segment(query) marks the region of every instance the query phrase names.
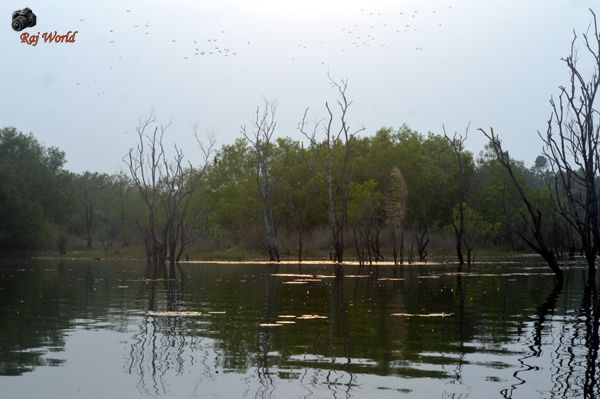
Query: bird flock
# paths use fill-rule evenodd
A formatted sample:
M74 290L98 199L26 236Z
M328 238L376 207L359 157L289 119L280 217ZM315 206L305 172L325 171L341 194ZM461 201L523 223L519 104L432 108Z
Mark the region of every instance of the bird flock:
M342 32L348 35L351 41L350 45L355 48L359 48L380 47L388 50L392 49L387 36L388 33L403 34L419 31L419 19L428 12L433 15L438 14L438 9L434 9L426 11L419 10L405 11L398 11L396 15L391 16L381 12L361 8L359 12L363 15L364 24L355 23L341 28ZM418 51L424 51L423 47L417 46L413 48ZM435 25L439 28L443 27L443 23L438 21ZM446 8L451 11L454 7L450 5ZM345 52L349 49L345 47L340 51ZM378 40L380 36L384 39Z
M328 55L338 52L342 54L348 54L357 50L364 51L370 48L377 49L393 50L398 43L405 45L408 40L413 46L414 52L423 52L424 48L417 33L424 29L433 26L438 29L444 27L442 8L430 9L397 10L391 13L365 8L360 8L351 22L338 27L338 32L321 38L316 42L307 41L290 46L296 50L289 60L295 61L301 58L316 57L308 51L315 46L325 50L319 53ZM180 62L190 62L194 59L209 58L222 58L235 57L245 52L242 47L248 47L254 45L254 41L246 38L241 42L238 38L237 48L231 44L225 29L219 29L208 37L199 37L182 39L178 37L170 38L170 44L178 54L173 62L179 57ZM152 24L147 19L144 23L138 22L132 24L134 34L142 38L152 38ZM115 28L107 29L106 45L117 46L120 40L119 33ZM444 5L444 11L453 9L452 0ZM131 9L125 9L123 13L135 15ZM322 65L329 64L323 59L316 59ZM100 96L106 93L97 90L96 95ZM119 60L124 60L123 55L118 55ZM81 86L81 82L75 82L75 86ZM79 22L84 22L85 18L80 18ZM108 70L114 70L112 64Z
M188 60L193 56L224 56L222 57L236 56L237 52L230 47L221 43L222 40L218 37L210 37L212 38L198 39L192 39L189 43L189 51L182 57L184 60ZM143 25L136 24L132 25L135 30L143 30L143 36L151 36L151 29L150 21L146 21ZM111 37L108 41L109 44L113 44L117 43L117 39ZM176 39L170 39L171 44L177 45L181 42ZM109 32L112 37L116 35L115 29L110 29ZM223 36L225 34L225 30L221 30L219 35ZM125 13L131 13L131 9L126 9Z

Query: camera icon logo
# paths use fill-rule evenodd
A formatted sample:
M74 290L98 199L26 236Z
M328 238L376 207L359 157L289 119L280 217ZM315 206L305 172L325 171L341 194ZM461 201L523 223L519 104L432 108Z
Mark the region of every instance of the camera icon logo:
M37 21L36 16L30 8L25 8L21 10L14 11L12 15L12 29L17 32L30 27L34 27Z

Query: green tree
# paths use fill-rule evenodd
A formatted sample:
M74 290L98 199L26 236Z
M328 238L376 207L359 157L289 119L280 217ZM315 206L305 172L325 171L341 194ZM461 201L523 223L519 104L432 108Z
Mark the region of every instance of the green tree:
M43 146L30 134L25 134L10 127L0 129L0 249L30 249L38 247L45 242L53 240L56 230L56 226L65 220L68 208L66 195L68 191L69 179L68 175L63 169L65 154L56 148Z
M377 183L373 180L369 180L363 183L352 183L350 191L350 199L348 207L348 211L349 223L352 229L356 253L357 257L360 262L369 261L370 264L373 261L383 260L380 248L380 232L385 223L384 195L377 187Z

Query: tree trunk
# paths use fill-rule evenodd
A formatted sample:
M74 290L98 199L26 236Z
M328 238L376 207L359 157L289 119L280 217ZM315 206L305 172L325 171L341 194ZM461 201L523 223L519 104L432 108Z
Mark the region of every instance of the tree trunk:
M398 263L398 246L396 234L396 230L393 225L391 228L392 249L394 263L395 267Z
M464 263L464 258L462 250L462 235L460 232L456 232L456 250L459 263L459 266L462 266Z
M427 251L427 246L429 242L429 237L427 237L427 234L428 230L426 227L421 234L417 234L416 238L417 244L417 249L419 256L419 261L423 262L424 260L425 262L428 254Z
M87 204L87 201L86 203L86 225L87 245L87 249L92 249L92 239L93 219L93 204ZM87 200L87 195L86 197L86 202Z
M404 229L402 226L400 229L400 241L399 245L400 253L400 265L403 265L404 261Z
M301 222L298 229L298 261L301 262L302 262L303 254L303 225Z
M362 265L363 263L363 257L361 253L360 245L358 236L357 235L356 228L352 228L354 241L356 254L359 265Z

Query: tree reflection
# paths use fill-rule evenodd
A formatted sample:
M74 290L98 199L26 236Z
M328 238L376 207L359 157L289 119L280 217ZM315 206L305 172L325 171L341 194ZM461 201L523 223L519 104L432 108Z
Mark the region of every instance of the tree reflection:
M513 377L518 381L511 385L510 388L504 389L500 392L503 398L511 398L516 389L527 382L525 379L526 373L538 370L538 367L528 363L530 359L542 356L542 341L544 328L552 328L547 322L549 317L554 312L557 301L563 289L563 279L555 279L553 289L542 304L537 308L536 315L533 321L533 334L530 345L527 347L531 350L526 355L518 359L521 367L513 373Z
M599 342L598 327L600 314L596 278L589 275L585 282L580 306L575 316L566 318L560 326L558 342L554 351L553 364L555 372L553 378L555 382L551 393L558 397L582 397L586 399L598 397L599 391L597 381L597 367Z
M343 382L343 376L337 376L338 373L334 370L328 370L326 377L327 386L332 392L334 398L338 398L337 386L345 386L344 394L346 398L351 397L351 393L355 383L355 377L351 370L352 362L350 327L348 318L349 310L348 301L346 297L343 272L341 265L336 265L341 270L336 270L336 274L331 291L330 311L329 334L328 340L331 360L333 365L337 359L336 353L340 350L334 347L335 337L341 337L342 343L341 342L343 356L346 360L344 367L348 377L347 382ZM357 288L359 282L357 281Z
M542 368L535 365L534 359L544 357L544 350L552 352L545 355L550 357L553 385L550 393L555 397L582 397L588 399L596 398L600 394L597 383L598 377L598 360L600 308L598 294L597 282L595 276L589 276L585 282L580 306L575 315L571 316L567 314L557 321L552 319L558 299L563 291L563 285L560 281L556 281L552 291L548 296L543 304L538 307L532 326L528 353L518 359L521 367L512 374L517 381L508 388L501 391L502 398L511 398L518 387L527 383L527 376L529 372L538 371ZM545 343L545 337L552 341Z
M586 360L586 366L584 384L583 390L584 394L584 398L596 398L595 394L597 379L596 372L597 368L596 366L598 355L598 347L599 343L598 334L598 323L600 314L598 300L597 284L594 277L590 276L584 290L584 296L582 302L581 312L585 318L585 335L584 342L587 349Z
M260 328L257 334L256 353L256 376L259 383L254 398L270 398L274 390L273 378L269 369L269 363L270 341L272 334L271 328ZM262 313L262 323L274 323L277 315L274 305L277 294L275 280L269 276L279 271L279 263L270 263L266 270L266 274L263 274L264 285Z
M186 367L200 366L200 375L204 378L213 378L214 367L209 366L209 348L202 346L203 338L188 333L192 326L190 320L183 317L157 317L151 316L146 312L141 318L138 330L132 337L127 368L128 373L138 377L137 388L140 393L149 396L155 396L168 393L164 382L169 373L178 376L183 375ZM157 285L162 284L164 295L167 311L176 312L181 310L183 305L183 298L184 276L181 269L179 277L171 273L172 278L162 279L156 279L157 275L166 276L165 272L148 265L147 271L152 278L147 279L144 294L147 299L147 312L155 311L157 299Z
M10 283L0 283L0 374L20 374L41 366L59 365L51 357L64 357L69 368L69 345L65 346L71 331L87 330L80 337L96 338L88 333L108 329L129 339L122 370L131 376L132 384L144 396L172 395L173 384L189 389L205 390L215 382L218 390L234 378L246 397L267 398L285 396L286 390L303 389L291 396L347 398L373 388L374 380L387 390L414 391L417 397L419 385L435 380L442 397L468 397L502 380L496 375L478 378L483 373L513 374L503 387L500 397L510 398L542 390L547 397L584 398L598 397L599 296L596 281L577 274L577 268L565 273L564 287L536 277L510 279L454 273L433 278L419 278L437 272L434 268L400 268L395 272L405 278L391 280L393 269L379 269L380 282L374 268L346 267L347 276L326 278L297 285L284 283L283 275L292 271L316 276L323 271L309 265L235 266L175 267L176 276L168 269L106 267L105 263L81 262L75 271L69 263L46 266L28 274L18 274L18 270L0 270ZM205 315L201 317L150 317L148 311L180 311L184 310L225 310L227 315ZM302 320L277 328L262 328L259 323L275 323L281 315L319 314L328 319ZM393 317L396 312L416 313L439 312L453 313L449 318ZM508 368L509 355L519 357L516 370ZM541 289L549 291L545 298L539 298ZM356 278L356 274L370 274L365 278ZM220 370L230 373L221 379ZM63 355L51 355L65 348Z
M462 385L463 383L463 375L462 377L463 366L465 362L466 350L465 346L466 336L466 331L467 322L465 312L466 305L465 304L465 288L463 282L463 274L458 274L456 278L456 288L457 286L456 294L458 297L458 313L459 321L458 325L459 333L458 331L459 347L459 355L455 371L455 383Z

